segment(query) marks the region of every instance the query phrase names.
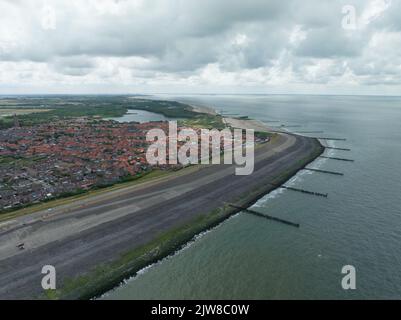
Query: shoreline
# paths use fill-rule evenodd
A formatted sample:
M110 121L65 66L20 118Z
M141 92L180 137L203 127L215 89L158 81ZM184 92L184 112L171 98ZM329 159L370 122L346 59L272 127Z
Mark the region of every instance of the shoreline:
M123 278L118 284L110 285L106 292L102 290L87 299L92 299L96 300L101 299L107 300L107 294L126 284L129 281L133 280L140 275L141 271L145 270L148 268L163 262L165 260L173 257L178 254L188 246L188 244L194 243L199 237L201 235L212 231L230 218L243 211L242 210L230 207L230 210L227 210L224 216L215 220L210 224L203 227L184 242L162 253L159 257L145 265L127 277ZM323 153L324 149L323 145L323 151L318 154L314 157L309 159L299 168L294 172L286 174L274 183L281 185L286 183L294 177L304 168L309 164L316 160L317 157ZM253 198L241 206L248 208L252 206L265 196L278 189L278 187L270 186Z
M206 114L215 116L219 114L213 108L204 106L199 106L191 104L187 104L192 108L193 111L202 114Z
M242 211L231 207L223 217L212 222L208 225L201 226L200 230L192 235L191 237L180 244L167 250L157 258L123 279L117 284L111 285L107 291L102 290L91 297L90 299L99 299L106 298L108 293L118 288L123 285L128 281L132 280L139 275L141 271L146 269L180 253L189 244L196 241L199 235L212 231L231 217L241 212ZM259 120L249 119L238 119L221 115L223 123L233 128L250 129L261 132L271 132L275 131ZM275 183L280 185L285 183L295 176L304 168L324 152L324 148L318 140L316 139L322 149L316 155L309 159L299 168L294 172L287 175ZM216 110L210 107L188 104L194 112L201 114L205 114L214 116L219 115ZM243 206L249 208L262 198L278 188L271 186L250 200Z
M223 121L225 124L230 126L234 128L247 129L251 129L255 131L256 132L273 132L274 130L266 125L262 122L258 120L248 119L239 119L228 117L224 117L223 115Z
M207 216L205 221L196 221L189 223L191 229L187 231L188 225L181 226L182 230L172 230L178 232L179 236L175 236L168 240L172 242L171 245L168 241L167 245L161 241L156 240L158 246L166 245L162 249L158 251L157 255L152 255L152 250L148 250L149 257L135 266L123 275L120 275L118 280L106 281L97 288L79 297L79 299L98 299L122 285L128 280L137 276L139 272L153 265L161 262L165 259L173 256L181 251L189 243L195 241L200 234L210 231L217 227L229 218L241 212L242 210L230 207L223 207L216 210L221 210L220 214L211 211ZM312 139L318 142L319 148L314 150L313 154L303 160L299 167L294 168L288 172L281 173L274 181L275 184L282 185L288 181L309 164L317 159L317 157L323 153L324 148L317 139ZM262 198L278 188L268 185L261 187L259 191L255 192L250 196L241 199L240 205L249 208Z
M233 128L246 129L251 129L257 132L270 132L274 130L266 125L262 121L253 119L240 119L231 117L227 117L223 115L220 115L224 124ZM219 115L216 110L212 109L211 107L201 106L197 106L189 104L193 109L193 111L202 114L214 115L215 116Z

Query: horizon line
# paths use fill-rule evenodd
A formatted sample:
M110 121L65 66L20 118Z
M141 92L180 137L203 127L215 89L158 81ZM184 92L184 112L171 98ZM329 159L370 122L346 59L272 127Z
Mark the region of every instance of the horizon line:
M348 96L363 97L367 96L372 97L401 97L401 95L381 94L347 94L311 93L166 93L160 92L158 93L0 93L0 97L15 96L146 96L167 95L190 96L192 95L197 96L246 96L246 95L253 96L283 96L287 95L298 96Z

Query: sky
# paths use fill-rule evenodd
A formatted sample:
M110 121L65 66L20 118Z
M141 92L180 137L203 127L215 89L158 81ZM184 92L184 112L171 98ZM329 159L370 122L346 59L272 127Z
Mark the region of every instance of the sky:
M356 94L401 95L401 0L220 0L0 0L0 94L85 93L161 93L184 94L201 93L242 94L246 93L273 94Z

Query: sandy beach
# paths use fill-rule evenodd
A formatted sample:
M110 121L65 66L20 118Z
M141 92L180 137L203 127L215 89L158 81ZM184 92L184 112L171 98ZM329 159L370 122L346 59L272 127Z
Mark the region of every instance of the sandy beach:
M233 118L227 117L229 118L223 117L223 122L227 125L234 128L247 129L252 129L256 131L263 132L269 132L274 131L262 122L258 120L249 119L239 119Z
M198 106L189 104L193 111L198 113L205 114L213 115L217 115L217 113L213 108L204 106Z
M248 129L252 129L256 131L263 132L269 132L274 131L265 124L262 122L258 120L250 119L241 119L229 117L222 116L223 118L223 122L227 125L233 128ZM204 106L198 106L190 105L193 109L193 111L200 113L212 115L216 115L218 114L213 108Z

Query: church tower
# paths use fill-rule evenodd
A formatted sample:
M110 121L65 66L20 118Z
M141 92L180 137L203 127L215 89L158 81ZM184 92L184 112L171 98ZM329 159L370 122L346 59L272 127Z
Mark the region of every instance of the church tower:
M14 126L15 128L19 128L20 127L18 119L16 114L14 114Z

